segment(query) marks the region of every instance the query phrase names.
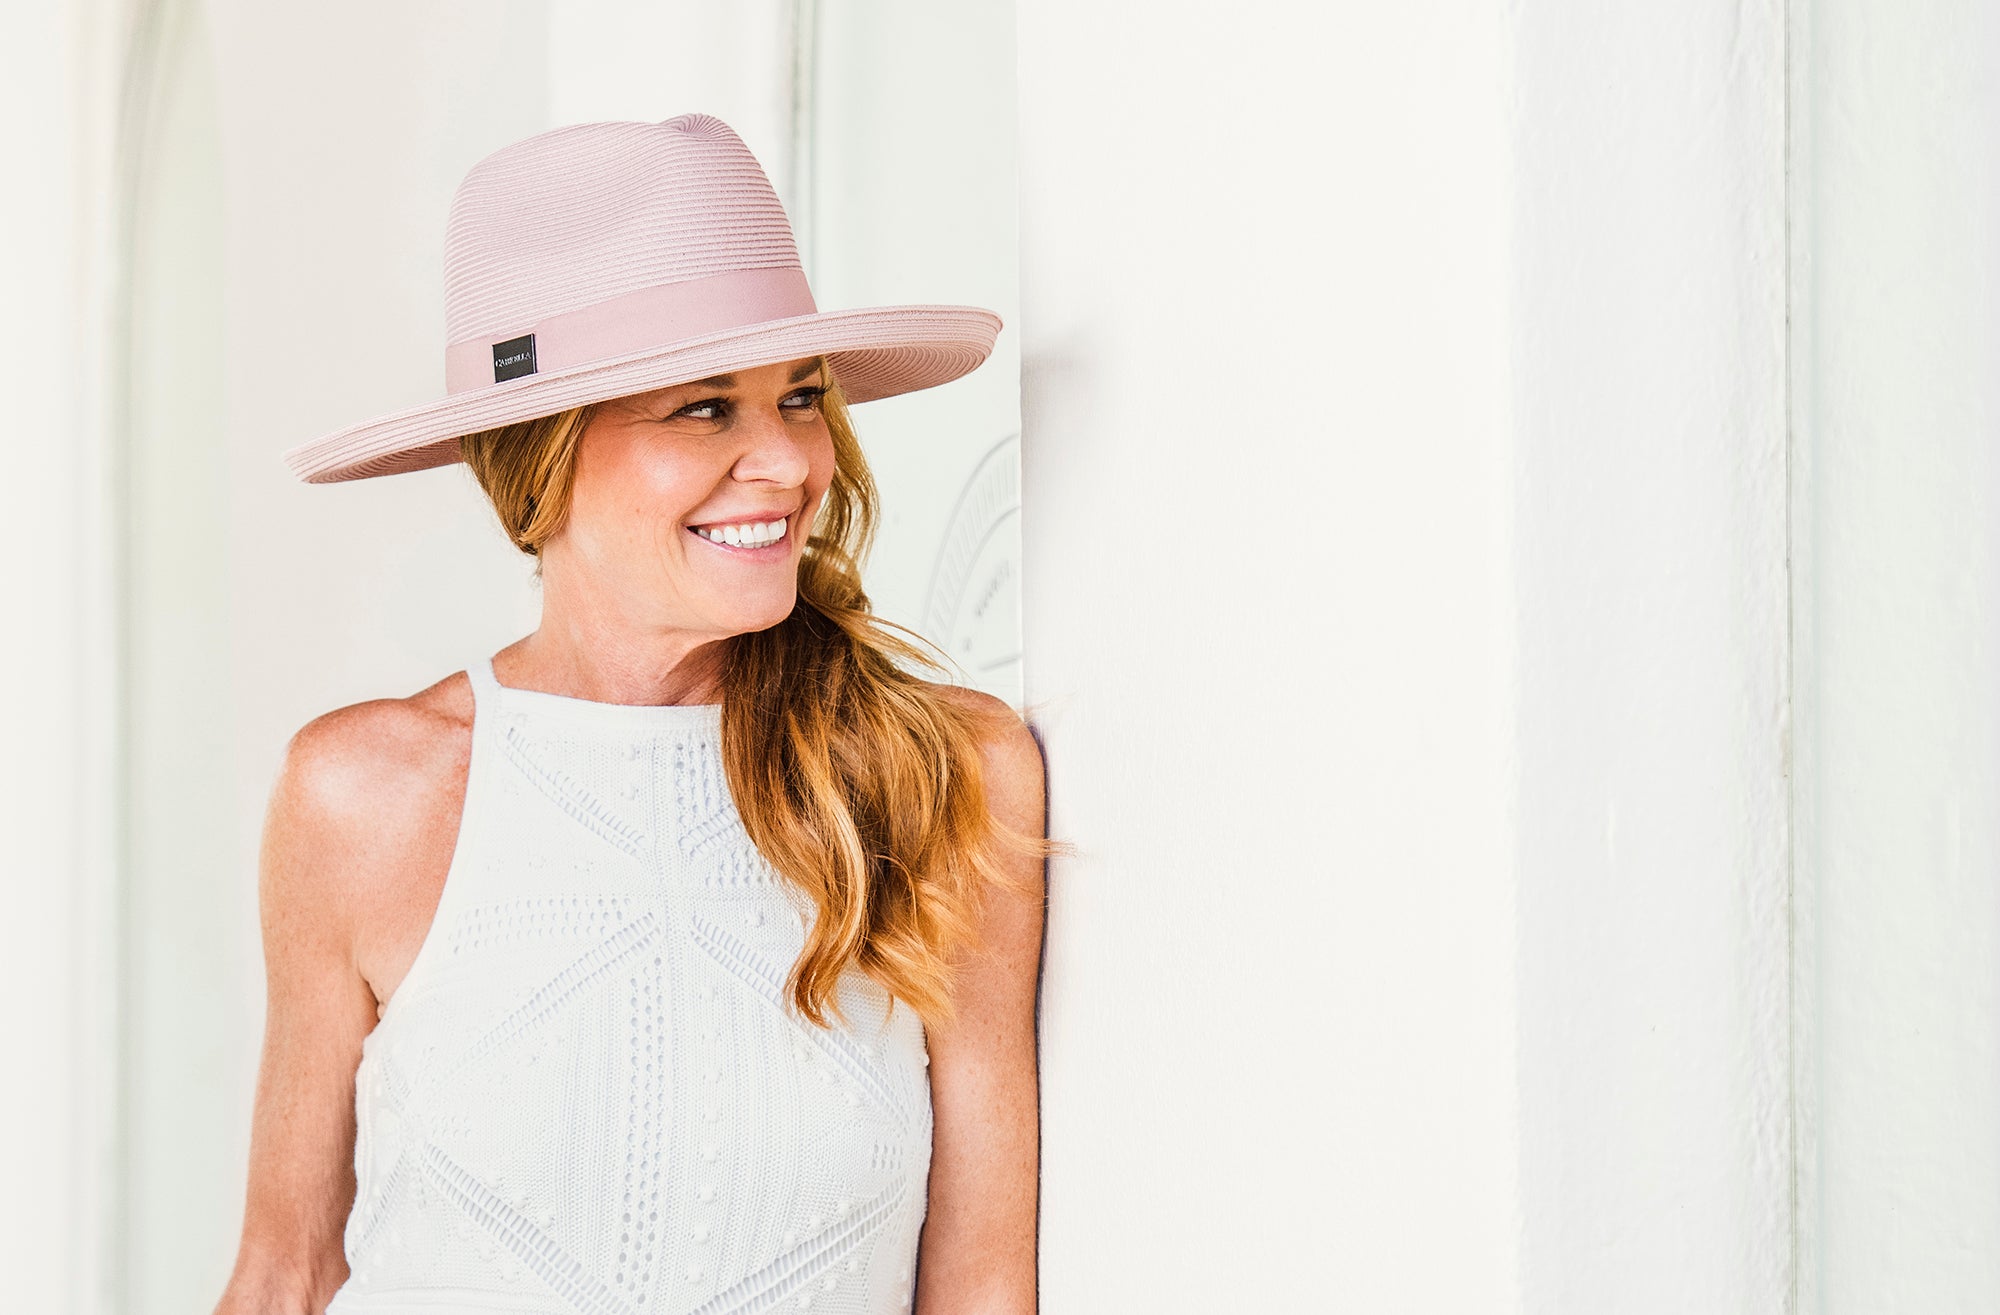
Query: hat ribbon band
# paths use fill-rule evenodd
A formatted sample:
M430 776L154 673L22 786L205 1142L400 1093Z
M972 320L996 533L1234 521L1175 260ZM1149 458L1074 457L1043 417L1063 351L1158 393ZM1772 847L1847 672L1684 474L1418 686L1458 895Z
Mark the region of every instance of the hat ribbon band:
M745 269L645 288L545 318L519 330L450 344L445 351L446 388L453 394L496 386L495 345L531 335L535 375L624 356L699 336L773 320L816 313L817 308L801 267Z

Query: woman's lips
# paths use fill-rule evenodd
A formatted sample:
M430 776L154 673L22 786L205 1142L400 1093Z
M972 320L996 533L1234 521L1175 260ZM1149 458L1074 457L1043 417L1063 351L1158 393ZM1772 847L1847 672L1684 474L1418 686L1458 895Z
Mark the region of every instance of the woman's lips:
M703 545L748 561L776 560L788 556L793 532L793 518L786 518L785 530L780 537L765 544L754 545L730 544L712 539L700 533L693 527L683 527L690 535Z

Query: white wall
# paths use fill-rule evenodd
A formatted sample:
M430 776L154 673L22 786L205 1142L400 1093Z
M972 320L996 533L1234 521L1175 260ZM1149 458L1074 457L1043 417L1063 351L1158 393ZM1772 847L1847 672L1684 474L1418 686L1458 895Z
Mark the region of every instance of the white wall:
M814 178L809 266L820 306L957 302L992 308L1004 320L992 357L952 386L882 400L857 412L882 495L884 523L866 579L878 612L931 637L959 664L963 680L1016 704L1021 697L1019 468L1020 344L1016 213L1014 0L818 0L813 107Z
M1800 248L1797 515L1801 1068L1809 1135L1801 1165L1801 1311L1843 1315L1889 1311L1985 1311L2000 1308L2000 709L2000 380L2000 264L1994 260L2000 216L2000 14L1965 0L1896 6L1893 16L1852 0L1819 0L1796 35Z
M1496 12L1475 4L1183 9L1142 24L1109 2L1022 3L1025 620L1029 699L1043 701L1055 830L1085 852L1055 866L1044 1009L1044 1300L1048 1311L1270 1309L1632 1311L1782 1310L1789 1280L1785 913L1782 41L1776 5L1603 11L1575 3Z
M108 912L86 878L105 870L110 851L99 808L107 794L109 724L102 715L106 682L116 675L104 642L104 525L98 493L106 474L99 441L103 417L94 385L104 354L91 335L104 291L105 215L92 201L108 173L113 120L107 92L116 83L103 14L24 4L5 8L6 39L0 42L0 118L14 127L0 136L0 175L8 179L0 223L0 356L13 389L8 408L8 525L13 544L0 621L0 688L7 692L0 753L0 990L8 1001L8 1054L0 1069L0 1295L0 1307L31 1312L94 1309L101 1257L84 1222L101 1216L110 1154L103 1135L115 1074L101 1021L113 1012L96 972L116 951L102 940Z
M1109 0L1022 0L1021 11L1025 671L1049 757L1053 832L1083 852L1054 866L1042 1019L1044 1098L1043 1300L1049 1315L1118 1310L1510 1310L1518 1287L1514 770L1517 670L1509 519L1517 437L1509 423L1506 33L1480 5L1183 7L1141 23Z

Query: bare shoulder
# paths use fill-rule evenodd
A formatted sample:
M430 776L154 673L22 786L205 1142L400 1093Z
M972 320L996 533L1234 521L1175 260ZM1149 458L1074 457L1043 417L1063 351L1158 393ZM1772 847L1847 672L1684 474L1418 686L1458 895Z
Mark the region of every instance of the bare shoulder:
M981 740L982 758L994 810L1017 826L1032 817L1038 827L1043 803L1045 768L1039 743L1017 710L998 697L974 688L933 682L931 687L942 697L974 715L984 728Z
M426 784L443 775L468 752L472 711L469 687L461 673L410 696L376 699L345 706L318 716L295 732L287 746L279 781L279 796L304 820L335 825L352 821L381 822L407 809Z
M370 912L402 902L437 859L436 831L444 824L447 860L469 760L472 696L464 673L455 674L411 696L376 699L345 706L313 718L290 737L273 792L265 833L264 894L266 901L338 909L365 933Z
M315 717L296 732L288 746L287 767L294 762L333 785L366 779L373 770L416 764L436 751L438 741L460 730L470 732L473 701L466 676L460 671L406 697L379 698L341 707Z

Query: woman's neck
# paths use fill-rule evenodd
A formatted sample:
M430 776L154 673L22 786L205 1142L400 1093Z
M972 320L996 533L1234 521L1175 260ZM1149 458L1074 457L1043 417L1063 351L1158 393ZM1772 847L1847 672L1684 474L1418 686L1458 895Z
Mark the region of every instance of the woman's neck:
M694 704L720 702L720 676L729 641L687 632L640 634L601 627L553 624L546 614L539 629L494 655L495 674L503 684L597 702L634 705Z

